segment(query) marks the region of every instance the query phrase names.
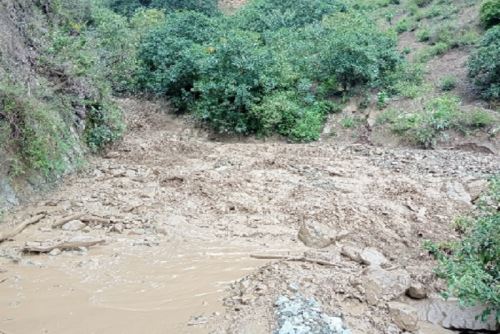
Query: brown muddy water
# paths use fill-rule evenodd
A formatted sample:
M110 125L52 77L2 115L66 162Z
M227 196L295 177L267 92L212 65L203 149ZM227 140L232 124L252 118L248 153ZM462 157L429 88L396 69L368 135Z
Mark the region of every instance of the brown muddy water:
M55 334L80 333L206 333L202 327L187 325L196 316L210 317L215 312L223 312L221 296L230 283L254 270L262 261L249 259L247 251L210 244L197 248L182 246L162 250L134 252L109 252L107 248L95 249L84 255L74 252L64 253L56 257L46 256L36 256L23 259L21 265L14 264L3 267L8 271L0 275L0 281L6 279L0 286L0 333L18 334L25 333L51 333Z

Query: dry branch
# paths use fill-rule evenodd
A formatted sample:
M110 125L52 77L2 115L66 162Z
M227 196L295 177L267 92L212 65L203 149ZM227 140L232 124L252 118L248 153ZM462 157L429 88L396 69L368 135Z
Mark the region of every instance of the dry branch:
M62 251L69 250L73 250L77 249L81 247L89 247L105 243L105 240L97 240L93 241L77 241L73 242L69 241L51 245L27 245L23 248L23 252L28 253L48 253L55 249L59 249Z
M53 224L52 223L52 228L57 228L61 227L65 224L73 220L77 220L81 218L81 217L85 215L84 213L79 213L61 219Z
M27 227L30 225L36 224L46 216L45 214L39 214L25 221L14 228L13 230L0 235L0 243L4 242L4 241L12 239L15 236L20 233Z
M318 259L313 259L302 256L300 257L294 257L283 255L267 255L251 254L250 257L252 258L266 260L279 260L295 262L303 262L317 264L327 266L338 266L338 264Z

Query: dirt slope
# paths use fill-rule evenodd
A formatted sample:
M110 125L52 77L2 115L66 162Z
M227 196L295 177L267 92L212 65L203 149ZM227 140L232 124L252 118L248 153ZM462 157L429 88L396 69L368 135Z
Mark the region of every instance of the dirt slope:
M168 333L269 333L275 325L274 304L277 297L292 291L320 301L327 311L342 315L353 333L385 333L394 326L384 303L370 304L358 281L366 274L367 266L340 254L343 247L350 245L359 250L372 246L387 258L386 269L407 271L413 282L423 283L431 293L440 286L432 274L433 263L421 247L422 240L454 239L453 218L471 209L470 196L475 190L467 186L500 170L500 159L496 155L450 151L391 150L362 145L336 146L329 142L290 144L278 142L215 140L185 120L163 113L167 107L144 101L122 100L129 124L129 134L103 157L91 161L86 172L68 178L62 187L7 215L2 231L36 213L45 212L47 216L39 224L29 227L13 241L0 244L0 286L0 329L12 333L87 333ZM342 231L350 232L346 238L321 250L306 247L296 235L303 223L324 224L332 235ZM106 240L104 245L62 252L53 252L53 256L20 254L25 242L52 243L61 240ZM305 253L310 257L335 263L334 267L301 262L255 260L250 258L251 253L299 255ZM86 227L51 229L53 223L77 213L86 213L94 218L80 219ZM242 281L229 287L229 282L245 277ZM224 296L227 313L223 313L222 302Z

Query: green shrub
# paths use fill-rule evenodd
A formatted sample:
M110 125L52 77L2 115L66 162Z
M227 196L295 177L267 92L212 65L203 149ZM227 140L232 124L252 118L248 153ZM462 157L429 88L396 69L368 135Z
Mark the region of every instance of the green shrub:
M30 170L40 171L46 176L57 175L64 171L66 155L71 147L72 139L68 130L69 125L65 123L56 106L52 106L44 103L39 98L31 97L23 88L7 82L0 82L0 144L3 150L10 151L10 156L14 158L9 165L11 175L15 176Z
M445 295L458 297L463 304L471 306L481 304L488 306L482 318L492 315L500 322L500 215L495 207L500 199L500 177L492 178L489 194L482 198L495 204L491 207L483 206L477 214L469 219L468 223L462 226L464 235L460 241L451 243L448 252L443 251L440 247L433 243L428 242L425 246L438 260L437 274L448 282L448 290Z
M500 0L487 0L482 3L480 10L480 22L485 28L489 28L496 25L500 24Z
M419 7L424 7L429 5L432 1L433 0L413 0L413 3Z
M165 10L168 13L180 10L188 10L197 11L209 15L216 15L219 13L217 0L111 0L107 2L110 8L118 13L128 16L132 16L137 9L152 8Z
M153 30L145 36L140 45L139 54L140 68L138 74L139 86L143 89L171 97L178 108L185 110L191 98L190 94L195 82L199 78L198 59L208 55L215 50L211 47L202 47L202 44L215 37L216 31L213 20L203 14L195 12L179 12L167 16L165 24Z
M319 67L324 76L334 76L345 91L354 86L361 84L374 84L381 81L385 74L394 70L401 61L401 56L396 50L396 41L392 36L379 32L374 24L361 15L344 13L336 13L324 20L324 25L326 29L325 46L320 52L320 62Z
M124 131L125 127L121 112L116 105L107 101L87 101L87 111L86 128L85 132L86 136L86 141L90 149L94 152L98 151L120 138Z
M439 86L442 91L449 91L453 90L456 86L457 85L457 81L456 77L452 76L447 76L443 78L442 78L440 82Z
M199 70L203 75L195 82L194 91L198 97L195 103L196 113L203 120L207 120L218 132L227 132L248 133L257 131L259 127L258 122L249 112L255 104L259 102L264 96L272 91L278 84L273 77L268 74L273 65L272 54L262 45L258 35L237 30L227 32L226 36L222 37L218 43L214 44L215 51L198 62Z
M320 21L325 16L345 8L342 4L335 0L283 0L279 1L259 0L254 0L241 9L234 17L234 21L237 26L244 30L250 30L258 32L263 32L267 30L274 31L284 28L293 28L302 27L308 24Z
M138 55L139 61L138 82L141 89L168 96L180 110L192 112L218 132L270 134L279 133L295 141L318 140L326 113L339 108L328 101L329 97L340 93L344 95L355 86L366 85L373 87L381 86L402 61L402 56L397 52L395 35L382 32L363 15L355 12L342 12L348 9L334 0L266 1L256 0L232 16L210 17L200 13L186 11L167 15L164 25L149 32L141 41Z
M429 41L431 37L431 33L429 29L425 28L419 29L416 33L417 40L420 42L424 42Z
M486 32L480 44L470 58L468 63L469 75L472 79L484 98L488 100L498 101L500 98L500 57L498 56L500 53L500 26L495 26Z

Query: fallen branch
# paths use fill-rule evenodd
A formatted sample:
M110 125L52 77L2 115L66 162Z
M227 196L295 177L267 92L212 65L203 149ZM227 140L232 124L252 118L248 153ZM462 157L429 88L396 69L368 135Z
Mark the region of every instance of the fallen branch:
M61 227L67 223L74 220L78 220L79 219L85 215L85 213L79 213L61 219L53 224L52 223L52 228L57 228Z
M22 232L25 228L29 226L37 223L47 216L44 214L39 214L27 220L15 227L12 231L4 233L5 234L0 234L0 243L1 243L7 240L11 240L13 237Z
M44 246L42 245L27 245L23 248L23 252L28 253L48 253L55 249L59 249L62 251L70 250L74 250L83 247L89 247L105 243L105 240L96 240L94 241L80 241L72 242L70 241L57 244Z
M250 257L255 259L270 260L279 260L295 262L303 262L317 264L327 266L338 266L338 264L318 259L313 259L302 256L300 257L294 257L283 255L267 255L251 254Z

